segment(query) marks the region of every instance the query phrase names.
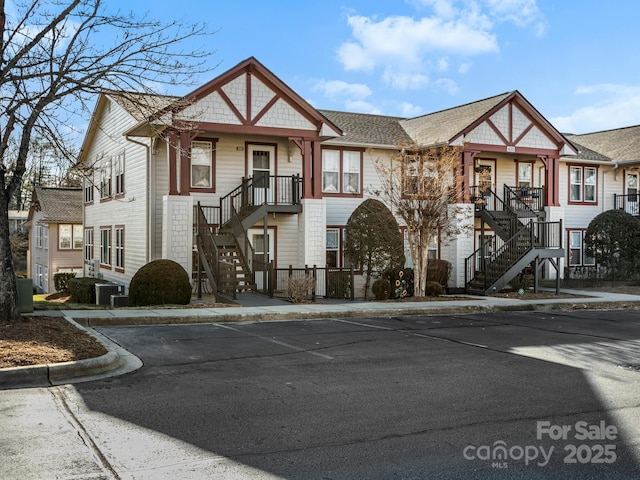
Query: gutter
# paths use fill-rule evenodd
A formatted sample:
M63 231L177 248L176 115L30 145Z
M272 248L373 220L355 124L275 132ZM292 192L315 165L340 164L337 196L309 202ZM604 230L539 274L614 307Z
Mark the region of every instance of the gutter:
M150 146L145 143L132 139L128 134L124 134L126 141L139 145L145 148L146 154L146 171L147 173L145 197L146 203L146 217L145 226L146 242L145 264L150 262L150 256L151 250L150 245L151 241L150 234L150 211L149 213L150 206L150 162L151 150Z

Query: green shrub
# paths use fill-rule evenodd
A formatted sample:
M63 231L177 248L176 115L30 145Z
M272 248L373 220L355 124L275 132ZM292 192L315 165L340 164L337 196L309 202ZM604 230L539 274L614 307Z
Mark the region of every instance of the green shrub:
M78 278L71 278L68 283L68 290L74 302L86 304L96 304L96 298L95 285L105 283L105 281L94 277L80 277Z
M137 271L130 282L129 291L129 305L136 306L174 304L187 305L191 300L191 286L188 274L181 265L171 260L165 259L159 259L146 264Z
M447 285L449 280L450 275L452 270L452 264L445 260L437 259L433 259L428 262L426 279L427 283L431 281L439 283L441 286Z
M391 285L388 279L380 278L375 280L372 286L373 293L376 300L384 300L388 299L391 292Z
M427 296L437 296L442 295L443 291L443 289L442 285L438 282L432 281L428 281L426 285L426 290L425 292Z
M61 272L54 274L54 280L55 290L58 292L65 293L69 292L69 281L73 278L75 278L76 274L71 272Z
M515 291L522 289L526 291L531 287L533 280L533 276L529 274L520 274L514 278L508 285Z

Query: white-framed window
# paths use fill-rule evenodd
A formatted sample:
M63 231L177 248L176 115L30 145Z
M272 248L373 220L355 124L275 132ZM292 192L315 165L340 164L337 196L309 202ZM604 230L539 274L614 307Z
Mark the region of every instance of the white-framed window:
M84 183L84 202L87 203L93 203L94 199L94 190L92 181L88 178L85 178Z
M334 194L361 194L361 189L362 152L353 150L344 150L322 149L322 189L323 193Z
M48 292L49 288L48 267L36 263L36 270L35 275L36 273L35 283L38 288L43 292Z
M100 261L101 265L111 266L111 227L102 228L101 226L100 233L100 253L101 251Z
M114 157L114 165L115 187L115 195L124 195L125 189L124 191L125 169L124 171L125 166L124 162L125 160L124 151Z
M115 241L114 245L115 253L115 265L114 265L116 269L124 269L124 233L125 229L124 226L115 226Z
M40 225L36 225L35 230L35 237L36 235L35 241L36 247L42 249L47 250L49 246L48 238L49 230L47 226Z
M573 230L568 230L569 242L569 266L595 266L595 258L588 256L585 251L584 244L584 235L587 230L581 229L577 229Z
M103 199L111 197L112 189L112 170L111 159L107 159L109 160L104 160L100 168L100 195L101 199Z
M83 248L83 226L79 224L59 224L58 228L59 246L59 250L79 250Z
M193 141L191 144L191 188L212 188L212 161L213 143L209 141Z
M339 267L341 255L340 254L340 228L327 228L326 233L326 263L327 267Z
M533 165L530 163L518 162L517 164L518 172L517 170L518 180L518 188L529 188L533 187Z
M93 228L84 228L84 261L90 261L94 259L94 232Z
M597 203L597 167L577 166L570 166L570 180L569 178L570 186L569 201L576 203Z

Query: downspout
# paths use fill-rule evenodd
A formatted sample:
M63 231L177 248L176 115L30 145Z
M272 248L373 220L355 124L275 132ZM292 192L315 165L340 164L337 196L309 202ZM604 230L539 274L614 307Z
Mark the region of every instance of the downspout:
M150 228L149 226L151 221L150 214L150 162L151 150L148 144L135 140L128 135L125 135L125 139L130 142L144 147L146 152L146 170L147 174L145 198L146 204L146 215L145 228L146 242L145 264L150 262L151 256L151 243Z

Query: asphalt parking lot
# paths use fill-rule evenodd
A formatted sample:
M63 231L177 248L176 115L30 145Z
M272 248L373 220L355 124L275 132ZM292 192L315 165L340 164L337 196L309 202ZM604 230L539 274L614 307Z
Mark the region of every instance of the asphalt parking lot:
M167 326L106 327L97 329L140 357L145 367L122 377L55 388L80 428L86 433L106 478L298 478L303 479L638 478L637 446L640 435L640 418L637 399L640 392L640 322L635 312L540 312L445 316L420 316Z

